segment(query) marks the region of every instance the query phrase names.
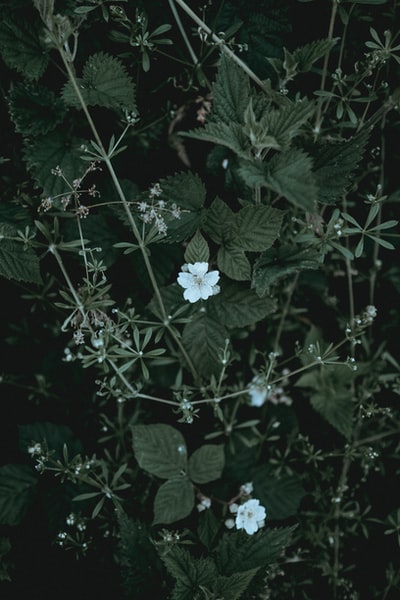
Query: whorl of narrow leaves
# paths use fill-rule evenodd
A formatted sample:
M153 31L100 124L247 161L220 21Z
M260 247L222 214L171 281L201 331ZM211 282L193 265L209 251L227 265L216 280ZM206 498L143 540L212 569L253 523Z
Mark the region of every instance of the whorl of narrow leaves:
M136 111L135 94L135 85L123 64L116 58L103 52L100 52L91 56L87 61L83 69L83 73L82 78L77 78L77 83L84 102L89 106L96 105L107 108L120 109L125 109L129 111ZM74 87L70 81L63 87L63 98L66 103L76 108L81 108L81 104Z

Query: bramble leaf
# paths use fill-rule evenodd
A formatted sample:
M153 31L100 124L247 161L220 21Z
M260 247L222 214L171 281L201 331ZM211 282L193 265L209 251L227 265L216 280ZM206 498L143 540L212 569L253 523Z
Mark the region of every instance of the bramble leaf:
M0 51L2 58L7 65L16 70L28 79L34 80L38 80L45 70L49 61L49 56L47 52L40 42L40 29L38 23L35 21L28 22L23 19L19 18L14 19L9 16L4 21L0 23Z
M136 425L132 426L133 446L136 460L141 468L158 477L166 479L177 477L182 471L186 471L187 461L187 452L185 440L182 435L178 430L167 424L158 423L160 424L142 425Z
M194 507L195 499L194 487L187 477L180 476L170 479L163 483L158 490L154 502L154 515L153 524L170 524L185 518L190 514Z
M207 483L220 477L224 466L224 446L222 445L205 444L193 452L189 459L188 466L188 474L190 479L194 482L200 484Z
M185 325L182 337L182 341L189 355L200 375L208 377L212 374L218 374L221 368L220 359L225 345L225 341L228 336L225 327L204 313L200 313L200 315Z
M0 224L0 238L3 237L0 241L0 275L8 279L13 279L17 281L21 281L39 284L42 282L39 259L31 247L24 248L22 242L4 238L5 230Z

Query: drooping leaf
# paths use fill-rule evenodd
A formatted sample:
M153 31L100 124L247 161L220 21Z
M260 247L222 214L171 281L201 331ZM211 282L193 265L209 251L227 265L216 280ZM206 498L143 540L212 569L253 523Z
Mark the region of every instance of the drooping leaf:
M221 283L221 292L210 299L209 303L211 316L215 316L215 320L227 327L245 327L262 320L269 314L275 311L276 305L274 300L267 298L260 298L254 291L249 290L247 286L231 282L233 283Z
M305 491L301 483L300 477L295 475L282 474L278 477L271 468L263 465L254 472L252 479L254 487L254 492L260 502L266 509L268 518L275 520L284 519L295 515L298 510L301 501L305 495Z
M21 522L25 515L33 498L37 484L37 478L33 470L27 466L23 465L18 465L8 464L0 467L0 524L3 525L13 526L17 525Z
M30 82L26 83L16 83L9 93L9 98L10 114L15 126L16 131L24 135L41 136L47 133L61 123L65 116L66 110L64 103L48 88L35 82Z
M187 450L184 438L178 430L167 424L158 423L160 424L140 425L136 425L132 426L133 446L136 460L141 468L158 477L166 479L177 477L182 471L186 471L187 459Z
M45 70L49 61L49 55L47 50L42 46L41 42L40 27L37 21L33 20L28 22L24 19L12 17L10 12L6 19L0 23L0 53L5 63L10 67L17 70L21 74L28 79L34 80L38 80Z
M170 479L163 483L158 490L154 502L154 515L153 524L170 524L185 518L190 514L194 507L195 501L195 494L193 485L187 477L180 477Z
M39 258L31 247L24 248L22 243L11 239L0 239L0 276L10 279L38 284L42 282L39 263ZM0 234L4 235L4 228L0 226Z
M320 268L322 264L318 261L319 256L318 252L312 249L303 249L295 245L286 245L270 249L261 255L254 265L252 280L252 287L256 292L258 296L263 297L273 285L282 279L306 269L314 270Z
M193 452L189 459L188 466L188 475L191 480L196 483L201 484L218 479L221 475L224 465L224 445L205 444Z
M189 355L200 375L209 378L212 374L216 375L220 372L221 366L221 358L223 350L225 346L225 341L228 336L225 327L210 317L205 313L200 313L200 315L187 324L183 330L182 341Z
M195 559L186 548L175 544L170 550L161 557L169 573L175 579L175 586L171 596L171 600L192 600L202 594L201 589L204 588L210 590L218 575L215 565L210 557Z
M135 84L120 60L104 52L100 52L91 56L84 65L82 78L77 78L77 82L80 92L85 103L90 106L95 105L107 108L121 109L125 109L129 111L136 111L135 92ZM81 103L71 82L65 84L62 93L63 99L69 105L76 108L82 108Z
M45 136L38 138L33 142L25 146L24 155L28 168L31 171L37 186L43 189L43 194L50 197L70 191L62 177L53 174L52 170L59 166L61 169L66 179L70 182L83 175L87 167L87 163L81 159L83 152L81 148L85 141L77 138L71 138L67 131L55 129Z

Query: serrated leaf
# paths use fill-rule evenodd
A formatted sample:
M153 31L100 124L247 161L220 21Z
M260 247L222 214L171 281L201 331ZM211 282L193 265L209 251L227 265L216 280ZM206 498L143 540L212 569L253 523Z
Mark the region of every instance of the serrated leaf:
M14 240L6 239L0 239L0 275L8 279L38 284L42 283L42 278L40 272L39 259L32 248L28 247L24 248L22 243Z
M2 58L7 65L16 70L28 79L37 80L43 73L48 65L49 59L48 53L40 43L41 35L40 27L36 21L32 21L28 22L20 18L14 20L9 16L4 21L0 23L0 51Z
M312 158L300 149L292 149L287 152L276 154L270 161L267 166L266 185L277 193L283 196L294 205L304 210L311 212L315 212L318 195L318 190L312 170Z
M136 111L135 92L135 85L121 61L114 57L104 52L100 52L91 56L87 61L83 69L83 74L82 78L77 78L77 82L81 94L86 104L90 106L95 105L107 108L121 109L125 109L129 111ZM63 98L66 103L76 108L82 108L80 101L71 82L68 82L64 87L62 93Z
M24 150L24 155L28 168L32 173L38 187L43 188L43 194L50 197L71 191L67 187L62 177L52 174L52 170L59 166L64 174L65 178L70 182L83 175L87 167L87 163L81 159L82 153L81 145L85 143L84 139L70 138L68 132L56 129L47 135L36 140L32 144L27 144Z
M266 116L262 120L263 125L265 126L269 136L272 136L277 142L283 151L288 150L291 142L300 132L302 127L311 117L315 110L315 104L307 100L303 100L267 112Z
M189 459L188 466L188 474L191 480L196 483L201 484L218 479L221 475L224 467L224 446L222 445L205 444L193 452Z
M284 213L283 211L267 206L258 205L260 206L247 206L239 211L236 217L237 229L237 234L243 249L247 251L260 251L268 249L275 241L279 235Z
M251 279L251 266L249 261L240 245L240 239L236 243L232 242L220 247L217 254L217 262L219 269L229 277L237 281L243 281Z
M229 532L224 535L213 553L219 572L224 575L229 576L235 573L245 572L255 568L264 568L279 559L285 547L289 545L292 533L297 526L289 527L259 530L255 535L249 536L243 532Z
M64 118L66 111L63 101L56 96L51 90L35 82L30 82L26 83L16 83L11 90L9 94L9 101L11 117L15 125L15 130L24 135L41 136L47 133L61 123Z
M14 526L19 524L25 516L35 492L37 484L37 478L32 469L24 465L18 465L8 464L0 467L0 525Z
M204 225L204 229L209 236L217 243L220 244L224 241L237 237L237 229L235 217L235 213L229 208L227 204L217 197L215 198L207 212Z
M214 512L210 509L206 509L199 514L199 519L197 531L198 536L202 544L210 551L213 546L221 526L220 520L215 516Z
M252 280L252 287L256 292L258 296L263 297L273 285L282 279L306 269L314 270L320 268L322 264L318 261L319 256L318 252L312 249L302 249L295 245L288 245L270 249L262 254L258 260L254 264Z
M201 587L211 589L213 583L218 575L215 565L211 558L201 558L195 559L184 546L174 545L170 550L161 557L169 574L175 579L175 586L170 600L194 600L200 592L202 596Z
M293 52L293 58L297 64L297 72L308 72L316 61L325 56L336 44L339 38L333 38L332 40L326 39L315 40L305 45L295 49Z
M168 479L178 476L182 471L186 471L187 463L187 450L185 441L182 435L178 430L167 424L161 424L141 425L135 425L132 427L133 441L133 447L136 459L140 467L148 472L161 478Z
M212 590L217 597L223 600L238 600L241 598L259 569L255 568L244 572L231 574L229 577L219 576L215 581Z
M195 494L193 484L185 477L178 477L168 480L161 485L157 492L154 502L154 515L153 524L170 524L185 518L190 514L194 507L195 501Z
M221 52L216 79L212 89L213 98L212 119L218 122L222 121L231 127L232 123L239 123L243 124L243 116L248 103L250 92L249 78L239 66L229 57L223 52Z
M200 231L196 231L195 235L193 237L190 241L187 246L184 254L184 258L187 263L208 262L210 254L209 248L207 243Z
M370 136L371 129L365 126L362 130L351 138L340 142L317 144L309 150L313 156L315 181L318 187L318 201L325 203L333 203L338 199L342 197L343 193L351 183L350 175L357 167L363 156L368 141Z
M168 227L167 236L161 241L167 243L180 242L189 238L202 226L203 214L203 208L206 198L207 193L204 183L198 175L190 172L182 172L160 180L160 186L162 190L162 199L172 204L175 204L182 209L179 219L167 216L165 220Z
M253 291L245 287L238 283L221 283L221 292L215 296L211 298L209 302L211 315L215 316L215 320L227 327L246 327L264 319L267 315L275 311L276 307L275 301L267 298L261 298Z
M228 337L226 329L220 324L206 314L201 313L199 316L185 326L182 337L182 341L199 374L208 378L213 374L215 375L219 374L221 367L221 358L223 350L225 346L225 341Z
M282 474L278 477L271 468L267 466L261 466L254 471L252 478L255 495L266 509L268 518L275 520L284 519L288 518L296 514L302 500L306 493L301 483L299 476L295 475Z
M228 124L221 121L217 122L208 122L203 126L187 132L179 131L180 136L207 142L226 147L239 156L247 156L250 145L249 141L244 131L242 126L234 122Z

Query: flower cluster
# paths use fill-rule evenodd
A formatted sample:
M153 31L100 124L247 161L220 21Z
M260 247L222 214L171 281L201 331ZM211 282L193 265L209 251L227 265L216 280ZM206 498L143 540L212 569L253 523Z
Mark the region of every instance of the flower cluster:
M235 515L235 518L228 518L225 522L226 527L230 529L234 527L239 530L244 530L247 534L252 535L265 525L266 514L266 509L261 505L258 499L252 498L253 486L251 481L241 485L239 495L234 499L242 502L239 504L233 500L229 505L229 510L231 514Z
M220 288L217 284L220 277L219 272L216 270L208 272L209 266L207 262L195 262L197 263L189 264L185 263L182 267L177 279L178 284L185 289L183 296L185 300L187 300L191 303L197 302L199 299L206 300L211 296L219 293Z
M138 209L141 219L148 225L154 225L159 234L166 234L168 228L165 219L165 215L169 215L176 219L181 219L181 208L175 203L173 203L169 206L167 202L160 197L162 194L162 189L159 183L156 183L149 189L148 200L143 200L138 203Z

